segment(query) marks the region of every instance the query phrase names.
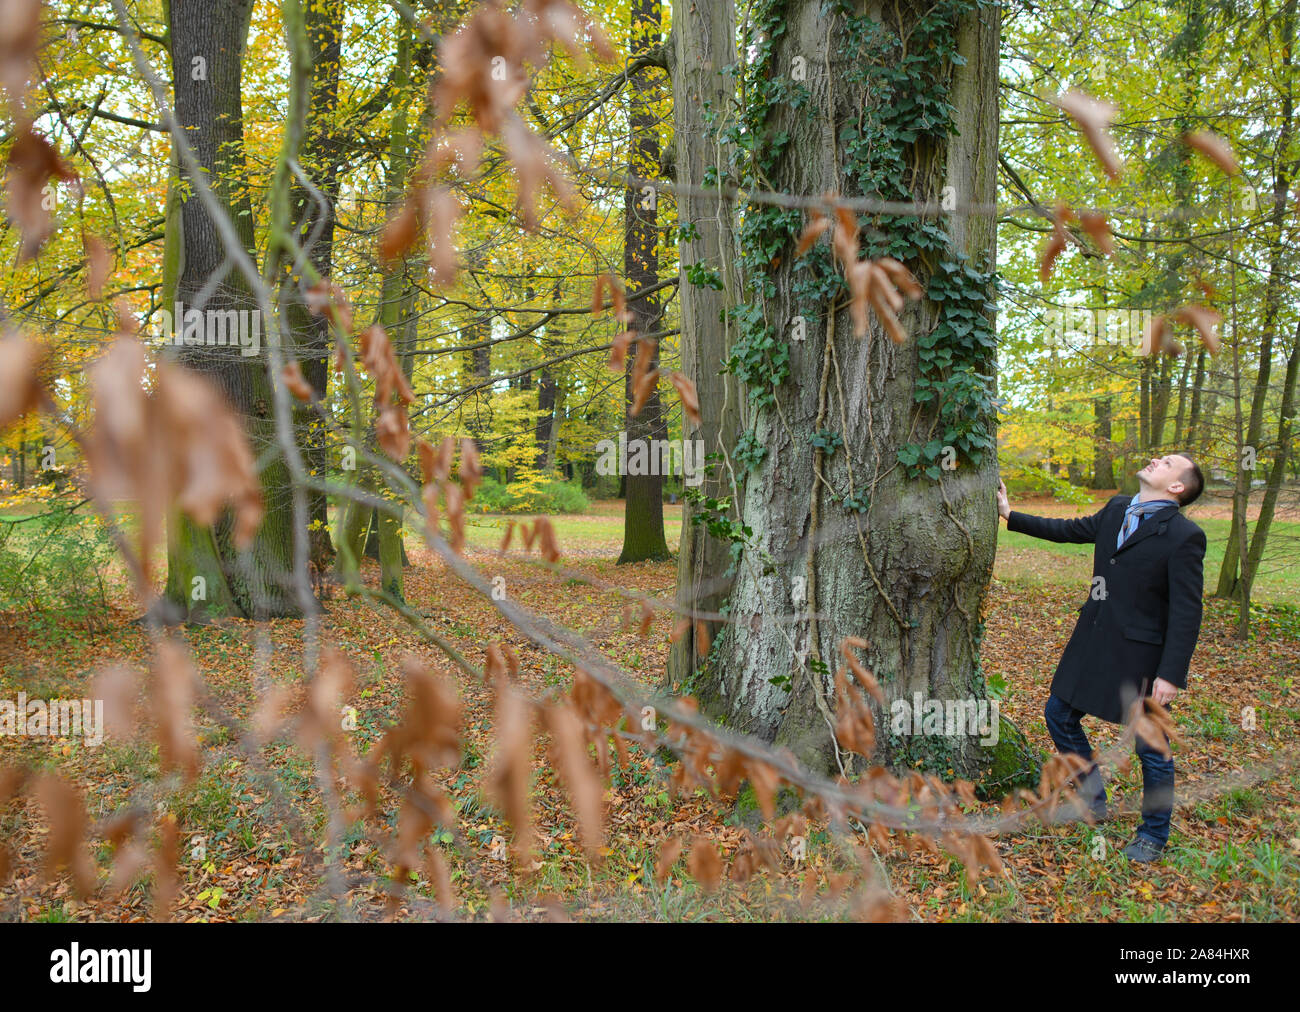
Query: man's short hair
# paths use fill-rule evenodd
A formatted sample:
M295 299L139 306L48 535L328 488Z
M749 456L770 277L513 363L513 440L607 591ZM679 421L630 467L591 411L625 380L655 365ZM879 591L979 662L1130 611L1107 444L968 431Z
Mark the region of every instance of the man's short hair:
M1204 480L1201 470L1189 453L1179 452L1175 454L1189 460L1190 467L1185 470L1180 479L1185 488L1179 495L1180 506L1187 506L1191 504L1200 496L1204 486Z

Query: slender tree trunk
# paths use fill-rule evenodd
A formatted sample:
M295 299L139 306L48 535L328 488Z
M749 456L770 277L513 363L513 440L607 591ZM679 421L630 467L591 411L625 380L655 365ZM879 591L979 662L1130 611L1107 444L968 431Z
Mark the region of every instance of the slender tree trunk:
M1094 452L1092 489L1107 489L1115 487L1113 448L1111 430L1111 415L1112 403L1110 397L1099 397L1093 399L1094 417Z
M1197 353L1195 376L1193 380L1187 429L1187 443L1194 454L1200 454L1205 443L1201 435L1202 425L1202 393L1205 382L1207 352L1202 346Z
M637 340L629 351L625 387L628 406L626 426L629 451L623 547L618 560L619 564L670 558L664 533L662 493L663 477L653 442L667 439L667 427L657 385L638 414L632 415L631 406L634 398L632 368L644 338ZM625 241L624 270L629 296L658 282L658 191L630 184L625 193ZM661 89L652 76L658 71L646 68L632 78L631 90L629 174L639 178L654 178L659 174L660 148L656 107ZM661 41L659 0L634 0L630 9L630 56L634 59L648 52ZM638 335L646 335L657 329L660 312L657 298L645 297L631 300L632 328ZM633 446L638 440L646 443L644 459L653 473L632 473ZM656 348L647 369L658 369L659 357Z
M1268 400L1272 358L1283 294L1283 253L1286 248L1283 231L1289 212L1290 183L1296 162L1290 158L1290 141L1293 131L1293 102L1290 69L1295 30L1295 0L1290 0L1283 9L1280 29L1284 46L1282 61L1287 71L1278 79L1284 82L1274 160L1274 205L1270 218L1271 255L1265 294L1257 373L1252 393L1250 413L1243 440L1239 442L1233 500L1233 531L1246 531L1251 483L1257 473L1251 462L1259 459L1265 409ZM1244 534L1228 539L1215 596L1227 597L1240 596L1242 576L1249 587L1251 572L1243 572L1239 562L1243 554L1249 556ZM1235 382L1240 385L1240 365L1234 349Z
M1296 403L1297 376L1300 372L1300 326L1298 326L1291 351L1288 355L1278 433L1278 446L1269 472L1262 502L1251 540L1246 569L1252 582L1260 564L1282 486L1284 482L1293 434L1293 420Z
M290 197L297 227L295 234L315 269L325 278L333 273L332 257L336 220L335 204L342 153L335 121L338 99L343 14L341 0L316 0L305 5L304 19L314 62L304 149L299 161L310 182L312 189L297 181ZM304 376L322 402L328 395L331 328L325 316L312 314L302 299L291 297L285 307L285 317L293 342L292 353L299 362ZM321 476L332 473L325 428L311 407L295 403L294 424L304 444L304 458L309 471ZM321 490L307 489L311 560L324 572L336 553L330 538L327 495Z
M735 12L731 0L700 4L691 0L674 0L670 66L672 78L678 218L685 234L679 239L682 370L697 385L702 423L697 427L683 418L683 438L697 440L704 454L720 454L729 458L739 433L742 394L734 377L720 371L729 354L731 329L725 310L736 303L734 202L718 193L696 194L710 177L721 173L719 132L733 116L734 78L727 70L736 63ZM683 500L678 559L676 605L681 615L720 615L735 581L729 542L710 533L703 501L727 502L726 508L714 508L727 520L738 519L745 469L719 464L707 470L698 488L702 503ZM668 683L684 684L702 662L695 635L685 635L671 645L667 668ZM717 273L722 287L690 284L685 270L697 264ZM720 618L702 618L709 641L716 640L724 621Z
M557 366L542 366L539 370L538 399L538 412L535 429L536 452L535 467L543 473L551 471L554 465L554 453L558 391ZM562 317L556 316L545 325L545 333L541 340L542 358L545 362L556 354L563 332ZM558 278L552 288L552 305L557 307L561 306L562 286Z
M405 18L399 22L394 83L394 113L391 129L385 200L391 214L396 212L407 182L412 142L410 120L413 28ZM403 338L415 298L408 262L404 258L385 272L381 292L380 322L394 342L402 367L410 380L413 360L412 350ZM403 565L406 559L401 537L401 520L384 511L376 510L382 588L398 600L404 600Z
M1185 355L1178 385L1178 394L1173 441L1174 445L1178 447L1183 446L1184 423L1186 415L1187 399L1187 386L1191 368L1191 355Z

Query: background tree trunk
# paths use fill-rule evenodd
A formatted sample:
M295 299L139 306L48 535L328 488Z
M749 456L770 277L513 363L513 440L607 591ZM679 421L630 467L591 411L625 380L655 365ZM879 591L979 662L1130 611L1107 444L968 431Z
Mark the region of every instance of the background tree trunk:
M331 277L336 218L334 200L337 194L342 151L336 125L341 55L342 0L317 0L305 6L304 16L313 62L308 118L304 149L299 161L321 201L299 181L291 193L298 241L308 247L308 258L322 277ZM328 358L332 342L329 323L324 315L313 315L300 298L292 298L285 307L285 318L293 340L292 353L299 361L304 377L322 401L327 397L329 376ZM310 471L323 476L331 472L324 427L311 407L294 402L295 430L303 441L305 463ZM311 559L323 573L336 553L330 538L327 496L322 490L307 489Z
M742 392L733 376L720 372L731 348L725 310L736 303L734 201L719 195L697 195L691 190L703 187L711 169L720 173L718 130L733 117L734 77L723 69L736 64L735 13L731 0L718 0L702 5L691 0L674 0L672 42L669 54L673 95L678 221L684 232L678 241L682 371L697 385L702 423L698 428L683 418L683 439L700 440L705 454L731 455L739 432ZM683 501L677 572L676 606L681 614L720 613L735 581L729 541L711 535L703 521L705 512L688 498ZM731 499L725 517L738 519L744 468L734 473L723 463L708 470L698 490L705 499ZM671 645L666 673L669 684L686 682L704 658L696 657L696 636L686 634ZM698 264L717 272L722 288L689 283L685 268ZM716 640L723 620L702 620L710 640Z
M1092 489L1109 489L1115 487L1113 450L1111 426L1111 400L1108 396L1093 399L1094 417L1094 452Z
M662 477L656 465L653 474L627 474L626 481L624 540L618 564L670 558L663 527ZM658 282L658 192L630 184L625 193L625 238L624 271L629 296ZM629 174L638 178L654 178L658 175L660 160L659 124L656 109L660 88L650 76L658 72L647 68L631 77ZM625 384L627 404L626 425L628 446L639 440L647 442L646 460L656 460L651 441L667 439L667 427L657 386L637 416L631 414L633 395L632 368L641 340L629 348ZM636 60L661 42L659 0L634 0L630 10L630 57ZM641 336L657 330L660 314L657 297L644 297L629 302L633 318L631 329ZM657 348L648 369L659 368Z

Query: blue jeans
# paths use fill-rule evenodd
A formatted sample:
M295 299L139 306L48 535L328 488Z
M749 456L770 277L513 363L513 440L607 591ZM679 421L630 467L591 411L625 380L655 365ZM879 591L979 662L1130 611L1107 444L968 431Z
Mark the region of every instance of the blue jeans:
M1173 807L1175 774L1173 758L1166 758L1139 738L1135 746L1143 771L1142 821L1136 833L1147 838L1162 848L1168 840ZM1091 763L1093 751L1079 720L1086 715L1052 694L1045 705L1044 714L1047 727L1059 753L1075 753ZM1089 770L1078 778L1077 789L1084 802L1095 809L1105 804L1106 794L1100 772L1094 762Z

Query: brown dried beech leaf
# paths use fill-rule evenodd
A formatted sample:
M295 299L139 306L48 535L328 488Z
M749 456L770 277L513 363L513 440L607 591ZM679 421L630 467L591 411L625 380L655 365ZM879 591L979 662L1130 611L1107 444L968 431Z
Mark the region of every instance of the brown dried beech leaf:
M450 532L449 544L453 551L461 553L466 543L465 507L463 490L460 485L448 482L443 485L443 489L446 502L446 510Z
M837 702L835 735L841 747L867 757L873 752L875 741L874 717L865 699L856 687L849 683L841 667L835 674L835 689Z
M1114 256L1114 246L1111 228L1104 214L1094 211L1082 211L1079 216L1080 223L1085 232L1090 236L1104 254L1108 256Z
M796 245L795 258L803 256L832 225L831 219L820 212L814 212L809 223L801 234Z
M683 373L675 371L669 374L669 380L677 391L682 404L683 411L689 421L697 427L702 425L698 395L695 384Z
M460 442L461 454L461 461L458 473L459 479L464 490L465 502L472 500L476 491L483 479L483 472L475 440L468 438L462 438Z
M433 104L437 110L436 127L445 127L462 101L467 104L471 115L481 129L489 133L499 132L505 118L523 98L529 84L523 63L531 57L534 65L539 65L544 54L544 41L539 32L525 28L497 4L480 4L454 34L441 37L438 65L442 72L432 90Z
M378 250L381 262L387 268L391 267L407 253L414 244L420 228L419 214L416 200L412 197L407 200L399 211L388 222L380 239Z
M1198 331L1203 342L1208 351L1213 354L1219 350L1220 342L1216 328L1222 321L1222 315L1214 310L1199 304L1187 304L1176 309L1172 315L1173 320L1193 326Z
M1144 329L1141 344L1137 353L1141 356L1148 356L1158 351L1164 350L1166 342L1167 321L1165 316L1158 314L1152 317Z
M687 861L688 870L707 894L717 890L722 879L723 867L722 859L710 840L702 835L697 835L693 840L692 845Z
M452 684L430 672L424 662L411 653L402 658L401 665L406 681L407 708L399 724L390 729L380 746L382 754L389 755L394 773L399 775L404 763L409 762L414 776L418 778L426 772L453 765L460 761L460 701Z
M22 126L10 150L5 183L5 206L9 217L19 229L23 238L18 257L20 263L35 256L53 232L54 222L46 192L47 184L54 179L71 183L79 178L74 170L64 162L54 147L28 126Z
M424 440L416 440L416 446L423 484L428 485L434 481L433 474L436 458L436 453L431 444Z
M35 63L40 44L42 0L3 0L0 4L0 85L8 94L10 118L17 120L24 103L28 84L36 75Z
M45 857L45 875L52 880L60 867L67 867L72 874L75 890L79 896L85 896L93 890L96 884L96 875L86 847L87 818L81 795L71 783L54 774L42 774L36 780L34 792L45 812L49 825Z
M300 401L309 402L312 398L314 391L306 379L297 360L291 360L284 367L281 374L282 379L290 394Z
M188 781L192 781L198 773L199 758L192 717L197 676L187 648L170 639L164 639L158 645L153 669L150 695L157 732L161 764L165 770L179 769Z
M850 265L856 262L859 248L859 224L855 213L849 208L837 204L835 208L836 223L832 236L832 246L835 254L844 265Z
M695 641L695 652L697 656L703 658L708 656L710 649L711 643L706 624L701 620L696 619L694 623Z
M456 279L458 272L457 248L455 242L456 225L464 213L464 206L449 187L443 186L434 189L429 195L428 203L427 245L429 265L428 273L431 285L451 285Z
M904 296L896 288L901 288L908 298L919 299L922 295L921 287L909 270L896 260L887 257L876 260L856 260L848 262L845 267L845 277L852 296L850 306L856 337L864 337L868 331L868 310L872 311L881 322L891 340L898 345L906 341L906 334L896 316L904 303Z
M1130 718L1136 738L1158 751L1164 758L1169 758L1172 754L1169 742L1178 740L1175 724L1167 711L1150 697L1144 697L1133 704Z
M116 664L102 669L94 676L91 686L91 698L103 701L103 731L106 736L118 741L127 741L133 737L136 729L136 712L139 689L139 679L136 671L124 665Z
M528 797L531 775L531 758L533 713L531 703L513 689L505 686L497 693L495 712L496 748L487 779L490 791L501 807L514 830L513 852L518 860L526 862L533 849L533 830Z
M111 272L111 258L107 245L98 236L86 235L83 244L86 256L86 286L88 299L99 302L103 297L103 288Z
M662 843L656 862L655 873L656 881L661 885L666 881L670 874L673 866L679 858L683 847L683 840L679 837L675 836Z
M1182 135L1182 139L1185 144L1206 156L1227 175L1234 176L1240 174L1240 165L1231 147L1225 139L1210 131L1203 130Z
M644 373L634 382L634 397L630 409L630 414L634 417L638 416L648 403L657 386L660 375L660 369L654 369Z
M852 652L852 649L864 649L868 647L867 641L859 637L851 636L841 641L839 649L858 681L873 697L883 707L886 702L885 693L875 678Z
M306 289L304 293L304 301L309 311L314 315L324 315L342 334L350 334L354 323L353 308L342 288L325 277L316 284Z
M397 361L395 352L384 328L375 323L360 333L360 348L363 365L375 383L376 391L375 399L378 404L387 404L394 390L402 402L409 405L414 402L414 395Z
M625 330L616 335L611 343L611 351L608 366L611 371L622 372L625 368L627 351L632 341L636 339L636 331Z
M375 424L376 437L380 446L391 459L399 462L405 459L409 451L411 437L406 406L402 404L382 404L379 409Z
M548 517L535 517L534 528L539 541L539 551L544 560L552 564L560 562L561 554L557 537L553 526Z
M152 919L158 921L170 920L171 907L180 889L178 869L179 863L179 832L174 814L169 813L161 819L159 826L160 845L154 856L154 881Z
M1114 181L1122 174L1122 163L1115 149L1109 130L1110 125L1118 111L1113 104L1095 99L1080 90L1073 89L1055 99L1055 104L1073 118L1080 127L1107 175Z
M18 418L38 408L44 395L38 377L38 369L45 355L44 349L15 331L11 331L0 337L0 430L4 429Z
M516 170L517 184L517 206L524 228L530 232L536 232L539 223L537 204L543 184L549 186L557 201L572 214L576 209L574 194L571 184L559 167L551 147L535 134L516 114L511 113L505 124L501 134L508 155Z
M604 300L606 291L609 292L614 320L626 324L632 322L632 315L627 308L625 292L619 280L613 275L609 273L600 273L596 278L593 288L592 313L597 316L605 307Z
M592 48L604 60L615 59L615 52L600 26L578 7L567 0L524 0L523 11L538 21L544 37L558 44L574 57L581 67L585 67L588 47Z
M571 706L558 704L545 709L546 724L551 735L551 750L556 766L568 790L584 848L590 861L597 861L604 843L604 822L603 785L588 756L587 743L582 721Z
M344 702L351 696L355 680L355 669L350 659L342 651L328 646L322 653L316 673L307 687L306 704L301 715L298 732L298 741L305 749L312 750L322 743L331 748L338 748L343 742L341 715Z
M156 383L152 403L155 407L157 431L163 432L168 457L167 468L175 484L177 505L203 527L212 524L228 501L235 509L234 541L237 547L248 548L263 518L262 496L255 463L240 421L218 389L200 375L173 364L159 363L156 369Z
M238 548L250 545L263 516L261 492L253 458L239 420L222 395L208 380L177 365L160 361L155 368L152 392L146 392L147 365L143 346L135 338L120 337L89 370L95 415L85 441L91 489L106 506L122 499L136 501L140 515L141 561L147 572L152 546L159 542L168 505L174 502L199 525L211 525L228 502L236 513L233 537Z
M905 296L913 300L920 300L923 295L923 291L918 281L909 269L900 262L890 257L882 257L874 261Z
M1052 232L1040 255L1039 271L1040 283L1046 283L1051 276L1055 263L1068 244L1068 235L1065 228L1067 222L1076 220L1077 216L1073 210L1064 204L1058 204L1054 214Z

